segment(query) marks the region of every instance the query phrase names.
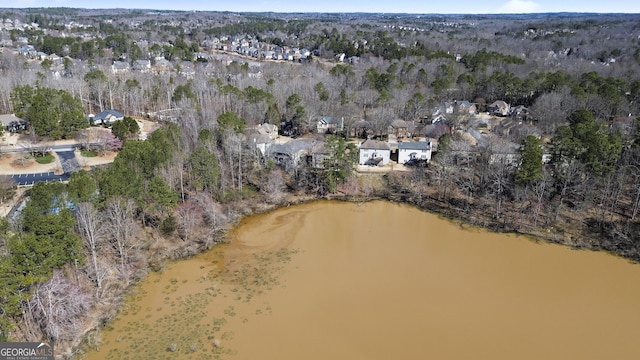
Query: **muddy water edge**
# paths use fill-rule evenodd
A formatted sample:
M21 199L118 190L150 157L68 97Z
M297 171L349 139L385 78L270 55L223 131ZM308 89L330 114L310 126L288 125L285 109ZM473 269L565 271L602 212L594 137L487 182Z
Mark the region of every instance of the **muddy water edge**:
M170 264L160 273L154 273L136 287L117 318L102 329L99 350L87 351L86 359L368 359L638 359L640 350L636 342L640 329L640 266L603 252L579 251L553 244L538 243L527 238L470 229L406 205L380 201L362 204L318 201L247 218L230 235L231 242L195 257Z

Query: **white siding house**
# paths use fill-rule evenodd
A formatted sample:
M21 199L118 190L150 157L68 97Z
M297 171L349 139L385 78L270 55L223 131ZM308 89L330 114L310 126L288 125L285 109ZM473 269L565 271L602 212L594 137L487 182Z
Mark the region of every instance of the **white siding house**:
M390 155L391 153L389 145L385 142L369 139L360 145L359 156L359 165L373 165L382 166L388 164L390 160Z
M423 160L430 161L432 152L431 143L426 141L402 142L398 143L398 164L404 164L411 160Z

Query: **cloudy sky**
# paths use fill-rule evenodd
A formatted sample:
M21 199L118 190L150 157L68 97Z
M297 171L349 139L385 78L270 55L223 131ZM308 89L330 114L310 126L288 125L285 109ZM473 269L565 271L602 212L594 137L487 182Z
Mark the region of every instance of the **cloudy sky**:
M513 13L568 12L625 13L640 13L640 1L628 0L610 0L606 1L580 0L462 0L455 1L399 0L390 1L386 0L329 0L311 1L289 0L243 0L239 1L221 0L95 0L91 1L83 0L0 0L0 8L49 7L100 8L117 8L226 11L251 12L271 11L276 12L360 12L438 14L480 14Z

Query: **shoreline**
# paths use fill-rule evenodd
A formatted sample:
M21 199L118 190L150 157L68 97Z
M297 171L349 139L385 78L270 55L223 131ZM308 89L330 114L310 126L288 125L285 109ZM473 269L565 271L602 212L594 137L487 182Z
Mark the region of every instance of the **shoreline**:
M440 217L463 227L469 226L495 233L513 234L519 236L525 236L532 241L558 244L575 249L585 249L595 251L605 251L612 255L623 258L633 263L638 263L638 259L620 252L613 251L602 247L594 247L585 234L563 232L562 234L550 233L546 237L543 232L528 232L503 226L498 222L482 217L465 217L464 213L442 201L426 196L420 204L402 194L388 193L379 193L366 196L359 194L336 193L323 196L315 196L291 194L277 203L244 200L234 206L240 214L227 228L216 234L216 238L208 244L196 241L184 242L165 241L165 247L154 248L152 244L143 255L148 259L146 266L139 269L118 293L107 299L98 299L94 305L93 312L86 320L87 324L81 336L65 344L59 344L60 348L65 350L61 358L73 358L80 356L85 347L99 346L99 344L92 344L103 326L107 326L123 308L123 301L140 282L148 277L151 272L160 272L168 263L184 260L203 253L220 243L224 243L227 234L251 216L268 213L283 208L319 201L335 201L357 203L365 203L375 201L384 201L403 204ZM154 241L150 234L146 234L148 243ZM584 240L578 242L567 240L578 239L584 235Z

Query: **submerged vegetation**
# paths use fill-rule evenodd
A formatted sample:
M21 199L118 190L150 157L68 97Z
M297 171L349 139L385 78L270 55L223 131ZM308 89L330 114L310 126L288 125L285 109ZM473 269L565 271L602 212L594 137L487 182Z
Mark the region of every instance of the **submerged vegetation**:
M108 128L108 137L85 141L98 149L120 150L112 164L72 174L68 184L37 184L29 190L29 200L16 218L2 221L0 251L0 340L49 339L70 358L84 340L91 344L99 338L90 330L114 316L129 285L173 259L192 255L225 240L225 232L245 215L321 197L359 201L386 199L405 202L494 230L524 233L577 247L607 250L634 260L640 259L638 211L640 207L640 107L640 47L636 15L599 15L555 14L520 16L387 16L372 14L317 15L196 13L113 10L18 10L1 12L10 29L2 33L0 111L21 116L27 125L6 128L34 141L80 138L90 125ZM435 154L428 165L397 171L356 171L360 144L369 137L392 144L429 137ZM254 292L271 285L274 280L256 268L238 265L236 296L249 301ZM186 339L162 338L162 348L174 352L225 352L223 333L215 344L189 343ZM128 115L112 123L92 124L84 115L115 108ZM157 130L143 133L133 117L157 122ZM168 299L162 306L179 306L169 295L180 280L168 287ZM223 320L215 319L205 326L219 333ZM328 118L340 119L340 127L323 128ZM211 287L208 296L220 296L218 289ZM518 111L502 111L502 104ZM198 320L198 313L182 315ZM202 297L183 301L208 301Z

